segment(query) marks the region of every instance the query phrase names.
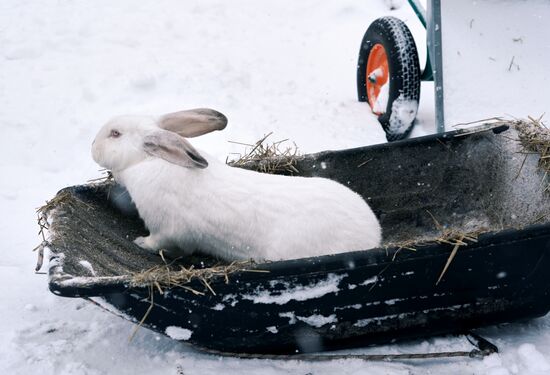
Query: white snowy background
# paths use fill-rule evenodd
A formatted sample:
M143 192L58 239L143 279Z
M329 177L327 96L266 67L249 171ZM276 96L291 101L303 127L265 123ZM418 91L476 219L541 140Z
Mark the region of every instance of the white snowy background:
M219 374L425 374L550 374L550 317L485 329L480 331L501 348L501 352L482 360L456 359L393 363L369 363L353 360L314 364L307 362L222 359L195 352L192 348L142 328L132 342L127 342L134 325L82 300L56 297L47 290L47 275L33 273L36 256L30 250L39 243L34 210L64 186L79 184L100 175L89 154L90 144L98 128L111 116L126 113L162 113L196 107L212 107L228 115L230 125L223 131L192 142L223 160L230 153L243 149L226 141L253 142L273 130L273 140L290 138L305 152L346 148L384 142L385 136L365 103L356 102L355 73L358 47L366 27L378 16L390 14L405 20L415 36L422 56L426 56L423 29L407 3L392 12L383 0L297 1L209 0L79 1L48 0L37 2L0 1L0 207L2 211L0 226L2 253L0 260L0 374ZM442 337L353 351L359 353L398 353L469 349L464 340ZM434 133L433 84L423 84L421 104L414 136ZM548 65L550 46L542 44L542 59L523 66ZM454 108L469 110L467 101L457 101ZM495 103L508 92L494 92ZM499 69L506 73L509 64L503 60ZM517 98L528 106L531 98L523 96ZM510 71L530 79L528 72ZM519 117L536 113L511 113ZM521 51L521 42L512 46ZM524 47L530 38L523 36Z

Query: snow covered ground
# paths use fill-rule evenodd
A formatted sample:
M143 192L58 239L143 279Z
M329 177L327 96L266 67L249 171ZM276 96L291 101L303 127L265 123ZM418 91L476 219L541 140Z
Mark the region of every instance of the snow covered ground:
M364 30L372 20L387 13L405 19L422 45L422 28L407 5L390 12L384 1L252 1L174 1L56 1L26 2L7 0L0 2L0 138L1 160L0 205L3 214L0 225L3 253L0 263L0 374L205 374L228 373L251 374L464 374L550 374L550 317L484 329L483 333L501 348L501 353L482 360L442 360L396 363L366 363L354 360L314 363L225 359L199 354L182 344L143 329L128 343L133 324L111 315L84 301L56 297L47 290L47 275L33 273L36 256L30 251L39 241L34 210L64 186L78 184L100 175L89 154L90 144L98 128L112 115L127 113L162 113L194 107L213 107L229 116L228 129L192 142L222 159L243 149L226 141L253 142L272 130L274 139L291 138L304 153L384 142L386 138L365 103L356 102L355 73L357 50ZM389 353L461 350L470 347L462 340L435 338L389 346L354 351L364 353ZM434 132L432 85L425 84L414 136Z
M548 33L540 32L546 28L550 11L549 2L542 0L532 0L527 3L512 1L447 1L442 8L442 33L445 109L446 124L463 123L496 116L510 115L523 118L529 115L536 117L550 112L550 75L547 71L547 64L550 48Z

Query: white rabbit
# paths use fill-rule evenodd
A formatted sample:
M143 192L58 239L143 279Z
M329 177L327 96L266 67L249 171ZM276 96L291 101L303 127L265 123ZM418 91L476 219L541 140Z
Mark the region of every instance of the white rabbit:
M220 113L209 109L197 109L173 113L158 118L143 116L123 116L114 118L99 131L92 146L92 156L98 164L111 170L116 180L126 187L150 233L148 237L139 237L134 242L143 248L155 252L165 248L168 256L175 257L190 254L197 250L226 260L253 259L257 261L300 258L358 250L364 250L379 246L381 239L381 229L376 217L362 197L346 187L329 179L270 175L228 166L205 153L197 151L184 137L193 137L225 128L228 119Z

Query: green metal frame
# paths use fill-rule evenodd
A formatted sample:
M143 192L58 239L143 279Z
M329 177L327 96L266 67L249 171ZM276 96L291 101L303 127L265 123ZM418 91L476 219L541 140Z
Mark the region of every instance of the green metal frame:
M418 0L407 0L413 9L415 13L424 27L425 29L427 25L426 16L426 11L423 7ZM421 77L421 81L433 81L434 77L433 76L433 71L430 58L430 54L427 52L426 64L423 70Z
M436 122L436 129L438 133L443 133L445 129L444 107L443 72L442 39L441 4L441 0L427 0L427 12L418 0L408 0L415 13L426 30L427 36L427 47L428 51L427 55L426 64L421 76L421 80L426 81L434 81L435 110Z

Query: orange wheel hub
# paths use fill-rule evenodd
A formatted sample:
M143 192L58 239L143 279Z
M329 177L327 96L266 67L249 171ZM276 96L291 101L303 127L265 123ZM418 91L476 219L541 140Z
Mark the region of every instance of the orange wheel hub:
M388 82L389 76L388 58L385 49L382 44L375 44L371 50L368 58L366 72L366 85L368 101L371 108L375 114L379 115L385 112L386 108L384 108L379 112L374 111L374 107L380 93L382 86Z

